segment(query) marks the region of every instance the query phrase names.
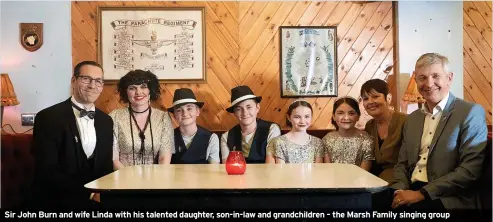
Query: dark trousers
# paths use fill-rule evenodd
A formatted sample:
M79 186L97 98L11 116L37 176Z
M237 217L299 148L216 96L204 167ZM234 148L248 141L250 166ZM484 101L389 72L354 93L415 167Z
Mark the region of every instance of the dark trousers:
M387 211L392 210L391 205L392 207L393 195L396 189L391 188L387 188L386 190L376 193L372 194L372 204L374 210L383 211ZM393 210L397 211L406 210L404 211L417 210L431 210L434 212L447 212L443 205L440 199L430 200L425 199L416 203L412 204L408 206L401 206ZM422 187L426 185L427 183L417 181L411 185L410 190L419 191Z

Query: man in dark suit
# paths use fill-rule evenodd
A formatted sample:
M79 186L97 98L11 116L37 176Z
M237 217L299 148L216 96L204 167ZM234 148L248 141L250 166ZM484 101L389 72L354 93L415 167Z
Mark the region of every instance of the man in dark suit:
M112 172L113 121L108 115L95 107L94 103L99 96L103 89L103 70L98 63L91 61L84 61L75 66L73 76L71 80L72 96L65 101L42 110L36 115L33 131L33 151L35 159L35 177L33 187L34 192L31 203L33 207L91 207L97 205L95 201L99 201L99 194L91 193L83 187L87 183Z
M401 209L407 207L422 209L431 209L437 211L459 209L478 209L480 206L477 189L475 186L477 179L481 176L487 140L487 130L484 110L480 105L467 102L452 95L449 91L453 75L448 69L449 63L447 57L434 53L428 53L421 56L417 61L414 74L418 89L426 101L422 109L415 111L409 115L403 130L403 139L397 163L394 168L394 183L390 186L395 190L391 204L393 208Z

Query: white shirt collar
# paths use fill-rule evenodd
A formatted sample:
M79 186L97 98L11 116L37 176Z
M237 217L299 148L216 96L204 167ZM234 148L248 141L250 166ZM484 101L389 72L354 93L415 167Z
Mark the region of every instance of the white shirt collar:
M434 107L431 113L428 110L428 105L427 107L426 103L422 106L422 110L424 114L428 114L435 115L437 113L442 111L445 107L446 106L450 96L450 92L448 92L444 98Z
M95 107L94 105L88 110L87 110L85 106L75 100L75 99L72 95L71 100L72 102L79 107L83 109L86 109L87 111L95 111Z

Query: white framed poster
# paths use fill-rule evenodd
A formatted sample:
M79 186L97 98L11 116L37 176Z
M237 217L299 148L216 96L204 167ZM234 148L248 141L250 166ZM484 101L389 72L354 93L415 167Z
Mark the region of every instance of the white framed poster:
M336 47L337 43L336 26L280 26L280 76L281 98L294 97L337 97L337 90L338 86L337 77L337 56Z
M178 8L156 7L98 7L98 61L103 66L105 82L115 82L131 70L139 69L152 71L161 82L205 82L205 41L204 8Z

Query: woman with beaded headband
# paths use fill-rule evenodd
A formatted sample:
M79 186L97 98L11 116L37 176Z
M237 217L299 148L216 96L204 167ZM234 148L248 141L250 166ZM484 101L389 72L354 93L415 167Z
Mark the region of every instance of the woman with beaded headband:
M374 118L366 122L365 131L369 133L373 141L373 152L375 156L375 160L372 165L371 173L390 183L393 178L393 170L394 166L397 162L399 152L402 142L402 131L408 115L392 110L390 106L391 95L387 83L380 79L371 79L363 84L360 92L364 107L368 114Z
M353 164L359 166L365 170L369 171L371 167L371 162L374 158L372 148L373 146L371 137L364 131L359 130L355 126L361 114L357 100L351 97L343 97L336 100L334 103L331 123L335 126L336 130L327 134L323 139L325 150L328 155L327 156L326 162L335 163L340 163Z
M267 147L267 155L271 155L275 157L275 163L283 164L284 163L323 163L325 154L322 142L322 140L314 136L308 134L307 130L310 126L312 122L312 116L313 112L312 107L307 101L301 100L297 100L289 106L286 117L286 124L291 127L291 130L287 133L281 136L275 138L270 141Z
M109 114L112 118L114 122L114 133L113 164L115 169L120 169L126 166L134 165L159 163L160 164L169 164L174 150L174 139L172 122L168 113L150 106L151 101L156 101L160 95L160 86L157 78L151 71L134 70L129 72L119 80L118 87L121 102L129 103L128 107L115 110Z

